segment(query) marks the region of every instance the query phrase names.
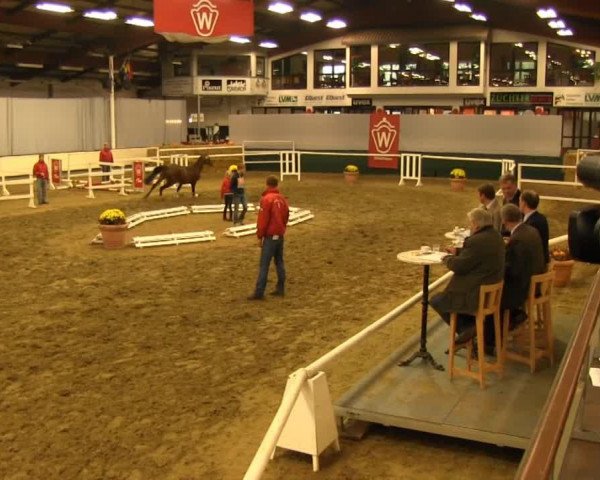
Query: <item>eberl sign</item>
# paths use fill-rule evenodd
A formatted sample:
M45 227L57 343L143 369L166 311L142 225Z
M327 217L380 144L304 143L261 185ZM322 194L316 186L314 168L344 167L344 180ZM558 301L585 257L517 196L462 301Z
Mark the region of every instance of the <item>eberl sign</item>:
M222 80L210 80L206 79L208 80L202 80L202 91L222 91Z
M247 87L247 83L246 80L227 80L226 83L226 91L229 92L245 92Z
M493 92L491 95L491 106L523 106L546 105L553 105L553 92L544 93L546 92L537 93L539 92Z

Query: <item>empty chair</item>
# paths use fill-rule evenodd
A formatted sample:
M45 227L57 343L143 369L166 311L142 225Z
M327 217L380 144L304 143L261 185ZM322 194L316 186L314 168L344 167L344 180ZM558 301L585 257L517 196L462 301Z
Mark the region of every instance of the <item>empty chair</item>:
M509 330L509 322L505 321L503 328L503 347L502 356L504 360L508 359L530 365L531 374L535 372L538 359L547 358L552 366L554 362L554 339L552 325L551 300L554 271L549 272L532 276L526 305L527 319L512 331Z

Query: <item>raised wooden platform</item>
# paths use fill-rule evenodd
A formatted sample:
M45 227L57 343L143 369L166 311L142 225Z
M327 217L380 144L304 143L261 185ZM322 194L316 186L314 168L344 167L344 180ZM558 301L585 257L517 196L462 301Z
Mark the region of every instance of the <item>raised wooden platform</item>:
M351 389L335 402L335 414L340 417L421 431L493 444L525 449L529 441L570 337L575 328L577 316L555 315L556 354L557 358L553 369L546 363L541 363L536 374L530 374L528 366L507 362L503 379L492 373L486 376L487 389L482 390L476 381L462 377L450 381L448 371L436 371L429 365L417 360L407 367L397 367L398 362L411 354L418 347L419 337L415 336L369 373ZM447 368L448 358L444 351L448 348L449 328L440 320L430 322L428 333L428 349L437 361ZM464 349L457 361L459 365L464 362Z

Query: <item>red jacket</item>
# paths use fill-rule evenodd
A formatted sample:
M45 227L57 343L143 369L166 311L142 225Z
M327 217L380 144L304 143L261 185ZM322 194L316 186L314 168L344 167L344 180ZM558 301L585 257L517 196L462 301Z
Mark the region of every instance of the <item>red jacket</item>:
M260 204L260 210L258 215L257 228L257 235L259 239L263 238L267 236L279 235L284 236L289 216L289 208L288 203L284 196L280 194L278 189L269 187L263 192Z
M100 152L99 157L99 161L102 162L113 163L113 157L112 153L110 149L102 149Z
M49 179L49 174L47 166L45 162L36 162L34 165L33 170L33 174L36 178L45 179Z
M226 175L223 180L221 187L221 199L223 199L225 194L232 194L231 187L231 181L230 176Z

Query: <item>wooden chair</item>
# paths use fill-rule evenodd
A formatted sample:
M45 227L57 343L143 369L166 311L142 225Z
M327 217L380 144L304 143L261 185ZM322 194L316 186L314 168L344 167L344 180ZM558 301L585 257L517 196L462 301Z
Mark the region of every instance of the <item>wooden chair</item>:
M467 376L479 381L481 388L485 388L485 374L492 371L498 373L501 377L503 373L503 359L500 353L502 352L501 341L501 335L500 304L502 293L503 281L495 284L480 286L479 303L475 321L476 327L476 337L467 344L467 369L460 369L454 366L456 349L455 338L457 323L457 313L452 313L450 321L449 373L452 380L455 375ZM493 315L494 321L495 337L495 341L497 356L496 362L492 363L486 361L484 349L484 334L485 318L489 315ZM474 343L477 340L478 360L477 358L478 367L476 371L473 368L473 360L472 356Z
M503 348L502 355L504 360L508 359L530 365L531 374L535 372L537 365L537 361L541 358L548 358L551 366L554 364L554 340L552 324L551 301L554 272L550 271L546 273L532 276L526 306L528 319L513 330L509 332L509 322L505 321L503 327Z

